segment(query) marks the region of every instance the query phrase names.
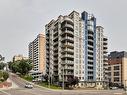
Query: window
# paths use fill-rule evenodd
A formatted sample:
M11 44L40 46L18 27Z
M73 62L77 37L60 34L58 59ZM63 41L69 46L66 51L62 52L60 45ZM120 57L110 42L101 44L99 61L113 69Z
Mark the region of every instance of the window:
M109 72L111 69L111 67L108 67Z
M119 66L114 66L114 70L119 70Z
M111 76L111 72L108 72L108 75Z
M119 82L119 77L115 77L114 80L114 82Z
M114 76L119 76L119 72L114 72Z

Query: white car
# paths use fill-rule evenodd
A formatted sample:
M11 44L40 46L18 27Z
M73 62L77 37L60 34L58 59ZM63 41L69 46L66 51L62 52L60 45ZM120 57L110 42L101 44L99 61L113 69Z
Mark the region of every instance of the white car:
M25 88L33 88L33 85L29 83L26 83Z
M117 87L111 87L112 90L117 90L119 88Z

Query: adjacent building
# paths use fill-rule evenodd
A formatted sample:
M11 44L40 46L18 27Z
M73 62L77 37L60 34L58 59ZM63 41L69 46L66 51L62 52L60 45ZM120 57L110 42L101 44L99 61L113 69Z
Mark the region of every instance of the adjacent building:
M21 60L27 60L28 58L29 57L25 57L22 55L15 55L13 58L13 62Z
M78 77L80 81L79 85L85 87L94 87L97 85L102 85L99 87L102 87L104 82L106 81L107 82L106 78L107 78L106 74L107 66L107 39L104 35L103 31L103 27L99 26L96 25L96 19L93 14L89 14L85 11L80 15L78 12L74 11L68 15L64 16L60 15L57 20L52 20L45 26L46 40L46 72L54 81L55 82L63 82L63 78L66 83L69 77L77 76Z
M46 50L45 45L45 35L41 34L39 34L35 39L35 40L30 43L29 46L29 59L32 60L33 68L31 72L31 74L32 74L34 78L42 78L42 75L46 74L45 73L46 62L45 58L46 60L45 55L45 48Z
M115 52L110 52L110 54L108 56L108 61L109 65L108 69L109 71L108 70L109 74L109 82L114 86L126 86L127 80L127 52L123 51L122 52L114 51Z
M96 68L95 72L96 82L98 83L95 83L99 86L98 87L102 88L100 87L107 88L108 84L108 57L107 53L108 53L107 49L108 41L107 43L108 40L106 36L104 34L104 30L102 29L105 29L101 26L97 26L96 29L96 49L95 47L96 51L95 49L96 56L95 60L96 60L94 64L96 64Z

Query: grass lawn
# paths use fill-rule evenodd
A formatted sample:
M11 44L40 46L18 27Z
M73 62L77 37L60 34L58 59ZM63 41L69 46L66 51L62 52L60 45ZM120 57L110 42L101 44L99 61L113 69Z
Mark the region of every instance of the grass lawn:
M32 77L28 75L24 75L26 76L22 76L20 77L28 81L32 82Z
M32 82L32 77L28 75L24 75L26 76L22 76L20 77L30 82ZM48 88L49 88L49 86L47 82L40 82L42 83L38 83L38 85ZM62 89L60 86L54 85L51 84L50 87L50 89Z
M41 82L43 83L39 83L39 85L44 87L49 88L49 86L47 82ZM62 88L56 85L50 85L50 89L62 89Z

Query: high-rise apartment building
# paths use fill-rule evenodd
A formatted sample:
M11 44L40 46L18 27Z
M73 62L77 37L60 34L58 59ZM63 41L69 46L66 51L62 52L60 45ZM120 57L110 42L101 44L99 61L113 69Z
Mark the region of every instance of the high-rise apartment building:
M96 81L98 85L98 86L102 87L103 85L104 89L107 85L108 83L108 71L107 73L108 69L108 61L107 48L107 44L108 44L107 40L108 40L106 36L105 38L103 31L104 33L103 28L104 27L98 26L96 28L96 49L95 47L96 51L95 54L96 52L96 59L95 57L96 61L94 64L96 64L96 72L95 70L96 76Z
M45 46L45 35L41 34L39 34L36 39L29 44L29 59L32 60L33 68L31 72L34 77L36 78L40 77L41 78L43 74L45 74L46 67L45 69L46 65L45 50L46 49Z
M109 68L108 66L109 72L108 70L109 78L109 82L112 84L110 85L117 86L123 86L121 85L126 86L127 82L127 52L123 51L122 52L114 51L115 52L110 52L110 54L108 56L108 60Z
M106 64L106 62L104 62L104 55L106 55L107 51L107 38L105 38L103 32L103 28L100 26L96 27L96 18L92 15L91 15L86 12L84 12L80 15L78 12L74 11L68 15L64 16L60 15L57 20L53 20L50 22L45 26L46 36L46 60L47 74L48 74L53 77L54 81L59 82L57 81L61 82L63 78L66 83L69 77L77 76L79 78L80 82L80 86L93 86L93 84L91 85L91 82L96 85L96 81L104 81L104 64ZM102 73L100 72L103 71Z

